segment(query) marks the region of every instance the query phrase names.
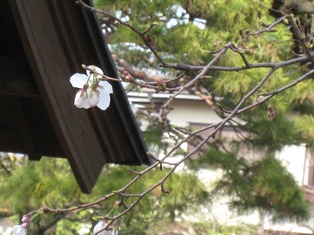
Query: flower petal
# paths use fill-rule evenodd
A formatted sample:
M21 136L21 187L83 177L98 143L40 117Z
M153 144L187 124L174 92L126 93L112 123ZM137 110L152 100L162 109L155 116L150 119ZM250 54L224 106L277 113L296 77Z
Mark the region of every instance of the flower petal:
M98 106L101 110L105 110L109 107L110 101L110 94L104 89L99 89L99 97L100 99L98 105L97 103L97 108Z
M103 75L103 71L98 67L93 65L88 65L90 66L86 66L90 69L93 69L94 70L98 73ZM86 73L89 78L91 71L87 70L86 69ZM101 76L97 76L98 79L100 79L103 77Z
M90 106L88 102L87 95L87 93L82 91L83 90L79 90L76 94L74 102L74 105L78 108L86 108L84 109L90 108Z
M93 92L92 95L91 93L89 98L88 96L88 104L92 107L94 107L99 103L100 99L99 94L97 92Z
M20 225L15 225L12 230L13 234L14 235L26 235L27 233L27 229L23 227Z
M103 88L106 92L111 94L112 92L113 94L113 89L111 84L109 82L105 81L100 81L99 84L102 88L103 86Z
M98 68L100 67L94 66L94 71L95 69L97 73L102 74L103 74L103 73L102 69Z
M83 88L84 84L87 82L88 78L85 74L75 73L77 74L72 75L70 78L70 83L71 83L73 87L79 88Z
M99 235L111 235L111 233L108 229L107 231L105 230L99 233L97 233L99 231L104 228L107 224L106 222L100 221L95 225L95 226L93 230L93 233L96 233Z

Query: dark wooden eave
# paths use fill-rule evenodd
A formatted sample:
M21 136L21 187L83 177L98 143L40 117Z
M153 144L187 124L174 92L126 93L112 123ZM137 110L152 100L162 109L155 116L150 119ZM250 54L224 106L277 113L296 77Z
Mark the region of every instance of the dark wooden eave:
M77 72L84 73L80 64L93 64L99 66L109 76L116 77L116 71L109 51L104 41L96 16L76 5L75 0L0 0L0 111L0 151L27 153L31 160L39 160L41 156L66 157L83 192L91 191L105 163L112 163L134 165L151 163L146 154L146 149L121 84L112 82L114 92L112 96L110 107L105 111L97 109L84 110L75 108L73 102L76 90L72 88L69 82L70 76Z

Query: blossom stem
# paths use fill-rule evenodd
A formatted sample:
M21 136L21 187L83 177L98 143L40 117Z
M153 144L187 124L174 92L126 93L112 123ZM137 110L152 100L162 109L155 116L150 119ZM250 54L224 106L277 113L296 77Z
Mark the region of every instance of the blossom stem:
M121 80L116 78L109 77L109 76L99 74L104 78L100 80L109 80L114 81L121 82Z
M115 208L116 208L117 204L115 202L114 204L110 210L105 217L106 218L108 218Z
M99 73L95 70L83 64L82 63L82 68L89 71L93 74L94 74L98 75L102 77L103 78L99 80L107 80L121 82L121 80L116 78L110 77L106 75Z

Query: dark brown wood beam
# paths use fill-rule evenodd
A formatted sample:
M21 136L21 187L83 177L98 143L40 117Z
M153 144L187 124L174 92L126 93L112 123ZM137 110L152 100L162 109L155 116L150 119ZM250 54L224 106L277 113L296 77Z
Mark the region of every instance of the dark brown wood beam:
M30 70L24 59L16 57L2 56L0 54L0 95L10 95L24 97L40 97L40 95L36 85L33 79L32 80L32 75Z
M102 68L106 74L113 77L117 76L110 53L104 41L103 36L95 15L79 7L74 1L52 0L3 0L10 4L8 12L12 12L14 24L18 32L18 36L22 43L22 50L16 50L13 57L19 59L20 52L24 53L29 67L31 83L19 80L28 78L23 75L4 69L3 78L7 73L16 78L17 83L14 87L12 94L26 94L34 92L25 88L20 90L16 88L30 85L34 82L41 102L39 107L44 107L57 139L56 146L60 145L70 164L76 178L83 192L90 192L94 185L105 163L132 164L150 164L150 160L147 156L146 149L122 86L118 83L113 83L113 93L110 107L104 112L97 109L86 110L78 109L73 105L75 93L69 82L70 76L77 72L82 71L81 64L93 64ZM31 129L32 138L45 135L42 126L36 133L37 127L32 121L32 114L28 113L26 117L28 127ZM7 95L10 91L10 81L3 80L2 85ZM22 103L22 107L26 113L31 106ZM40 141L31 143L38 149ZM11 69L14 60L7 64ZM39 110L34 109L34 114ZM91 4L90 0L85 1Z
M100 145L91 123L85 110L79 110L73 106L73 100L76 91L69 85L69 78L75 71L70 68L65 51L63 50L58 31L54 23L54 19L59 12L51 12L49 6L48 1L26 0L14 0L10 1L20 36L23 40L23 45L35 79L50 117L60 141L71 165L73 171L80 185L83 192L90 192L97 179L100 172L105 162L104 153ZM74 41L82 39L77 38L73 38ZM74 0L73 7L77 7ZM72 27L78 27L76 24Z

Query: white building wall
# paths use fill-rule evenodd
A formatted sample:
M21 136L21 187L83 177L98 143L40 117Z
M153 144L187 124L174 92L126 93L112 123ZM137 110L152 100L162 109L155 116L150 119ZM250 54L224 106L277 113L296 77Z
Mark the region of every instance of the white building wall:
M168 116L170 123L181 126L187 126L194 123L205 124L212 124L221 121L221 118L216 114L214 110L203 101L191 100L176 100L172 103L173 111ZM295 178L299 185L307 184L309 168L312 163L311 159L308 157L305 145L297 146L294 145L285 147L277 156L287 168L287 169ZM216 214L215 219L221 218L222 220L229 221L227 224L233 221L241 221L253 224L258 224L259 220L258 214L255 213L250 216L239 216L231 215L232 213L228 210L228 206L227 202L221 201L221 203L215 203L216 206L212 208L211 214ZM284 231L288 233L313 234L309 227L314 229L314 218L301 226L295 223L273 224L266 219L264 225L264 229L276 231ZM215 175L213 171L204 172L203 170L201 178L207 182L219 178L219 171Z
M221 121L221 119L214 111L211 107L207 105L204 101L200 100L174 100L174 102L170 105L173 107L173 111L169 113L168 117L171 123L179 126L183 126L183 127L187 126L191 123L195 123L212 124Z
M308 174L308 167L307 160L306 149L305 145L298 146L294 145L290 146L286 146L277 156L282 162L283 164L291 174L292 174L299 185L307 184Z
M221 119L209 105L198 97L184 95L187 97L179 97L171 103L172 111L168 114L168 118L172 124L179 126L186 127L192 124L213 124L221 121ZM312 158L309 158L306 151L306 147L302 145L303 146L286 146L278 155L278 157L287 168L289 172L293 174L296 180L300 185L307 184L308 175L309 171L308 170L312 163ZM215 219L219 218L230 223L233 221L241 221L254 224L258 224L259 220L258 214L255 213L250 216L234 216L231 211L228 210L228 203L224 202L225 198L219 203L215 203L216 206L212 208L209 215L215 215ZM294 223L277 224L273 224L266 220L265 219L264 229L285 232L288 234L292 233L313 234L311 230L304 226L300 226ZM130 101L136 103L145 99L145 102L149 102L153 99L162 101L169 97L169 95L165 95L141 94L141 97L131 98ZM208 183L220 177L219 171L211 171L207 170L200 173L200 178ZM314 229L314 219L309 221L306 225ZM210 212L206 212L207 215Z

